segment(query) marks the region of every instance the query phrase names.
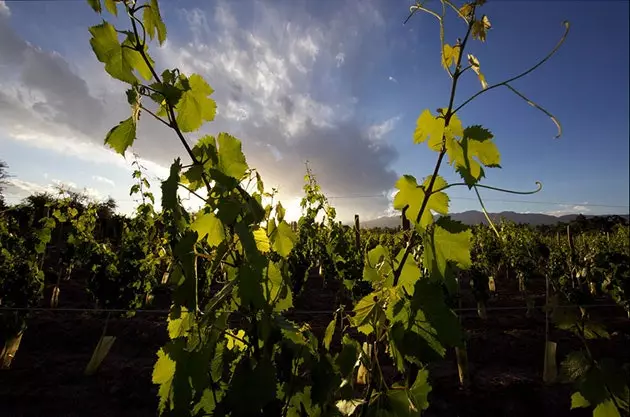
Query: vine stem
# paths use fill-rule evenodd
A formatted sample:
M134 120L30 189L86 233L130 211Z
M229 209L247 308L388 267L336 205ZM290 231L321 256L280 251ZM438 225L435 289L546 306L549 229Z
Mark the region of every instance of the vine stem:
M504 81L494 84L483 89L474 94L453 110L452 113L456 113L466 105L477 97L484 93L501 86L507 86L514 91L514 89L508 86L508 84L521 78L527 75L539 67L551 58L559 49L566 39L569 32L570 25L569 21L564 21L565 31L561 38L552 50L541 60L533 66L521 73ZM547 111L544 112L549 115Z
M445 114L445 124L444 129L448 128L452 115L456 112L452 111L455 98L456 90L459 78L461 74L461 63L464 51L472 29L474 19L470 19L466 34L462 42L458 56L455 72L453 76L452 84L449 101L448 109ZM446 141L443 133L442 140L442 146L431 178L427 187L424 191L424 197L415 222L418 225L426 208L430 197L443 160L446 153ZM398 283L405 263L413 248L418 235L416 228L414 227L408 241L400 263L394 274L393 286L395 287Z
M140 42L140 37L136 21L137 19L134 14L139 10L131 7L128 12L129 14L133 30L137 45L135 50L139 53L156 81L161 84L162 82L153 65L150 61L145 51L144 44ZM183 134L177 122L173 107L167 100L166 103L169 119L168 126L174 130L192 161L196 165L202 166L200 161L194 155L191 148ZM210 185L206 177L202 175L202 179L208 191L211 189Z

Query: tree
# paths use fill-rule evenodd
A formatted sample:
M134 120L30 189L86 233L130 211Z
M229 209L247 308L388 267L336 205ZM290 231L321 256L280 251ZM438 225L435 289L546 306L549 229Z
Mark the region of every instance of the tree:
M4 161L0 160L0 207L3 207L5 205L3 193L4 189L4 187L7 183L7 179L9 178L9 175L7 170L8 166Z

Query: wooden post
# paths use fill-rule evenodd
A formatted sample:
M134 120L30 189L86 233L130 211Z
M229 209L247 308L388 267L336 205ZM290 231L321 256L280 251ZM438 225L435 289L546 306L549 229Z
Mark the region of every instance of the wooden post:
M356 213L354 217L355 223L355 243L357 248L359 248L361 247L360 236L360 224L359 215L357 214Z
M410 222L408 218L406 216L406 212L409 206L408 205L404 207L402 211L402 230L405 231L410 230Z

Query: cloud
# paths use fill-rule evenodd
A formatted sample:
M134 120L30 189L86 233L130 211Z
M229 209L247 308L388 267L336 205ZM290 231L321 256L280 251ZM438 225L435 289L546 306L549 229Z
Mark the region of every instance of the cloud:
M115 185L115 182L112 180L111 179L96 175L92 176L92 179L98 182L106 184L112 187L116 186Z
M365 58L378 59L383 49L373 46L383 38L384 22L375 0L368 0L359 4L346 0L333 9L323 8L314 12L304 4L255 2L237 13L231 2L219 1L210 9L182 9L173 14L169 24L177 28L162 47L152 50L158 69L176 67L188 74L195 72L204 76L215 90L213 96L219 105L216 120L188 139L192 143L201 135L227 131L241 139L249 164L259 169L268 187L278 186L281 198L294 199L302 194L304 163L308 160L325 192L332 194L378 193L391 187L397 176L390 167L398 155L391 145L382 142L375 148L373 139L382 137L393 128L397 120L390 119L377 126L365 126L355 114ZM72 59L54 51L47 51L21 38L10 26L10 19L0 19L0 55L7 64L0 65L0 132L10 139L117 168L130 169L130 163L102 146L103 138L109 129L130 114L124 95L124 85L110 79L92 55ZM179 141L168 128L145 115L141 119L134 148L151 167L155 175L164 178L175 156L187 157ZM386 197L379 201L350 201L338 204L338 213L347 219L358 211L368 217L387 208Z
M584 205L568 205L559 205L559 209L555 210L547 211L544 213L546 214L558 217L570 214L585 214L590 212L592 210L588 206ZM589 204L586 202L582 204Z
M9 17L11 16L11 12L9 8L4 0L0 0L0 16L5 17Z
M345 60L345 54L341 52L335 56L335 58L337 65L338 68L342 66Z
M47 184L40 184L15 178L7 180L7 186L6 195L15 198L22 199L34 194L45 193L56 195L61 189L75 192L83 194L95 201L102 201L106 197L100 192L94 188L86 187L82 188L77 186L75 183L68 181L62 181L57 179L53 179Z
M390 81L395 82L393 83L398 83L397 79L392 76L389 76L388 79Z
M379 141L394 129L396 125L400 120L402 116L396 116L382 122L382 123L370 126L368 130L368 136L371 140L375 141Z

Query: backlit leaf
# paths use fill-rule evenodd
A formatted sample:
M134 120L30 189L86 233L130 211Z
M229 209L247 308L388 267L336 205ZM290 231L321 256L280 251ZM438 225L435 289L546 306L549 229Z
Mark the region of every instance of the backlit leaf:
M106 8L112 15L117 16L117 0L104 0L105 6Z
M419 223L416 222L425 196L425 190L429 185L431 177L426 178L422 186L418 186L415 177L408 175L404 175L396 182L395 187L400 191L395 195L393 204L395 209L402 210L405 206L409 206L405 213L407 218L414 224L417 224L421 230L433 223L433 217L431 210L441 214L448 214L449 197L443 192L433 192L430 196L420 219ZM432 189L437 190L446 186L447 184L443 178L438 176L434 182Z
M259 228L255 230L254 229L253 233L256 244L257 249L264 253L269 252L270 248L270 242L266 232L263 228Z
M222 171L224 174L239 180L244 176L248 168L245 156L242 151L242 146L241 141L226 133L219 133L217 140L219 149L218 150L218 169Z
M158 2L157 0L151 0L149 5L143 9L143 22L147 33L150 39L154 39L157 32L158 41L161 46L166 39L166 27L161 17Z
M486 175L481 165L488 167L500 167L501 158L498 150L495 144L492 140L493 136L488 130L478 126L472 126L464 130L463 138L459 141L450 141L447 148L447 153L449 157L449 164L453 165L467 185L471 187Z
M294 245L297 240L297 237L289 225L285 220L278 223L277 228L275 225L275 220L271 219L269 224L274 226L268 232L272 241L272 249L281 256L286 258L292 250Z
M480 68L480 64L478 60L474 55L470 54L468 54L468 60L472 70L476 73L482 86L482 89L486 89L488 86L484 75L481 71Z
M461 269L468 269L471 265L470 249L472 236L472 232L468 227L461 223L442 217L437 222L432 232L428 233L424 241L423 264L430 272L431 276L443 280L445 280L448 260L454 263Z
M445 42L442 55L443 59L442 65L446 69L454 65L456 65L459 58L460 50L461 49L459 45L451 46Z
M204 121L212 121L216 113L216 103L213 99L209 97L214 91L202 77L197 74L192 74L187 81L190 88L183 92L180 99L175 107L177 113L176 120L179 127L183 132L191 132L196 130L202 125Z
M128 147L132 146L136 138L136 125L132 117L131 117L121 122L107 133L105 140L105 144L108 145L118 153L124 156L125 152Z
M100 0L87 0L87 1L89 5L95 12L100 13L101 13L102 9L101 8Z
M336 313L331 321L327 326L325 332L323 342L326 349L329 350L331 341L334 334L335 329L337 321L337 315Z
M134 69L148 81L151 77L151 72L149 68L139 52L132 49L131 34L121 44L118 39L118 35L113 25L106 22L93 26L89 30L92 35L90 43L95 54L98 60L105 64L105 70L113 77L124 82L132 84L138 81L134 73Z
M491 28L491 24L487 16L484 14L480 20L474 20L471 32L473 39L477 39L481 41L481 42L485 42L486 38L487 31Z
M207 236L207 241L210 246L218 246L225 238L225 233L223 225L220 219L217 218L215 214L211 212L200 213L191 225L191 229L198 233L198 241Z

